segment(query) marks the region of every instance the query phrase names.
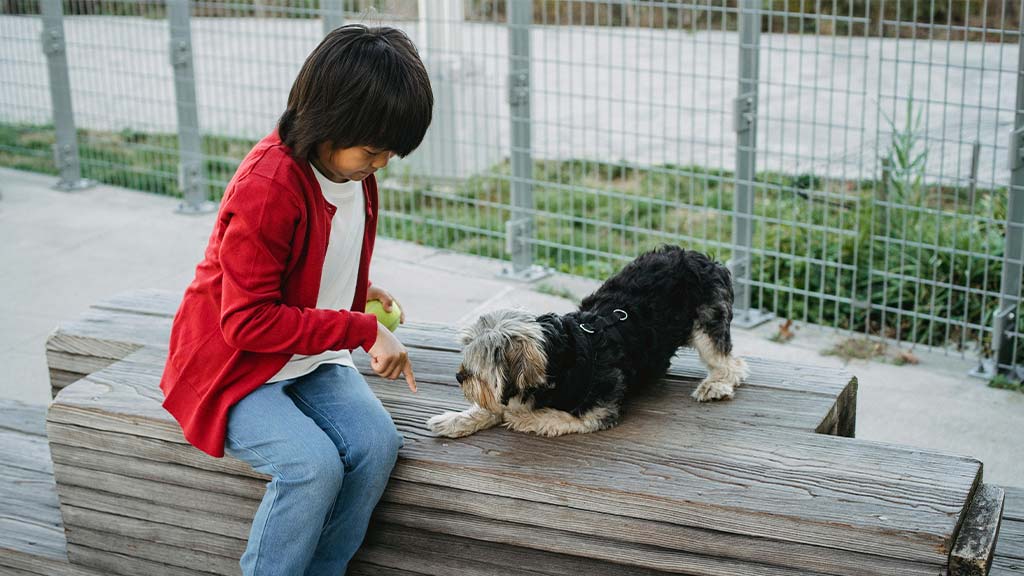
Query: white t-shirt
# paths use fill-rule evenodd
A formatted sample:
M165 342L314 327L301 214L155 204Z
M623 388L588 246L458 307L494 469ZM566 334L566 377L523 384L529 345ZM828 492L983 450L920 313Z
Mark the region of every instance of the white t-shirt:
M311 165L326 200L337 208L332 220L330 234L316 307L322 309L347 310L352 305L355 293L365 222L365 202L361 181L332 182ZM323 353L309 356L295 354L284 367L267 382L274 382L299 377L311 372L323 363L331 363L354 366L350 352L346 350L330 350Z

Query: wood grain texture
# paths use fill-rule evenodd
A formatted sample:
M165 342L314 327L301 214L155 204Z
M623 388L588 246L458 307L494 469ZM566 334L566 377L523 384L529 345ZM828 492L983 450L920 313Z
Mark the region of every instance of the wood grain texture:
M423 425L431 415L468 406L453 378L461 360L455 331L445 326L407 324L398 331L416 366L420 391L415 396L372 374L364 355L356 354L357 364L407 440L374 526L388 526L381 534L422 532L424 551L440 542L470 542L500 557L518 558L520 549L573 561L583 558L638 570L720 574L943 574L971 494L980 480L981 465L973 459L856 440L856 379L844 371L748 358L753 376L732 402L697 404L687 396L706 372L692 351L681 351L664 381L633 400L623 424L603 433L546 439L494 429L459 440L436 438ZM189 562L204 562L203 554L230 556L230 545L245 537L246 519L268 480L237 460L209 458L186 444L177 425L162 408L158 384L177 295L153 291L122 294L100 303L81 318L62 325L47 344L54 370L89 375L62 390L48 413L48 428L62 496L75 515L73 548L112 561L87 533L115 534L144 552L138 558L155 563L184 563L173 549L188 547L194 531L228 538L197 549ZM405 573L440 573L442 561L412 565L388 558L387 548L399 549L395 540L376 542L376 552L359 563ZM485 573L492 558L467 559L459 573ZM196 490L206 490L206 510L201 499L182 505L180 500ZM200 523L187 522L194 510L203 512Z
M1019 521L1024 521L1024 488L1016 487L1003 486L1005 494L1005 498L1004 519Z
M37 557L46 566L51 561L66 560L63 532L55 489L49 448L45 437L40 435L45 408L6 401L0 427L0 558L14 553L19 558ZM23 563L11 569L28 570L31 565ZM0 567L7 564L1 559Z
M128 556L137 561L143 561L163 574L203 574L208 573L223 576L240 576L242 571L236 559L214 555L190 549L102 531L92 528L86 529L69 523L67 530L69 557L73 563L80 563L95 569L108 569L111 573L127 576L134 576L141 573L134 571L130 566L114 569L90 562L79 562L75 555L76 547L84 547L94 551L107 553L108 557Z
M7 576L108 576L108 573L96 571L82 566L72 566L65 557L57 559L44 557L17 550L0 548L0 575Z
M912 539L926 538L929 528L938 539L896 543L872 542L853 550L938 563L935 546L948 546L956 517L963 505L956 496L973 482L980 466L974 461L868 443L853 443L820 435L775 433L766 438L756 427L730 424L728 419L706 415L717 406L698 407L691 416L667 423L651 417L634 419L606 433L549 439L492 430L456 442L432 438L421 423L458 392L449 387L424 385L421 393L411 398L396 391L391 383L377 381L376 391L408 439L396 476L423 483L448 474L462 489L515 497L518 491L537 482L553 487L546 495L554 504L563 504L557 493L605 495L604 502L581 503L579 507L618 513L624 503L606 494L627 487L636 507L625 514L645 516L652 504L647 498L676 500L680 509L658 505L655 512L674 522L765 537L773 537L831 547L862 546L865 542L850 543L851 520L863 519L866 529L888 534L901 520L913 523ZM152 386L157 372L145 357L145 350L134 356L64 391L51 410L50 421L113 428L119 434L150 436L183 444L178 428L162 410ZM162 456L165 461L197 461L197 466L223 466L182 444L176 455ZM856 475L883 483L873 488L850 482ZM910 501L896 505L881 496L892 491ZM109 449L119 441L114 435L95 443ZM75 433L71 442L87 442L88 433ZM629 453L613 461L606 461L605 454ZM862 513L850 515L857 501L862 502ZM916 545L921 554L907 557L908 551ZM918 520L929 517L936 523L930 527ZM740 503L723 509L720 502ZM582 461L593 461L593 466L579 467ZM571 485L564 482L565 477L576 477ZM684 504L677 494L690 495ZM945 508L934 507L947 497ZM245 467L230 470L244 475ZM763 521L775 515L780 522ZM907 472L907 460L916 461ZM694 508L695 501L708 507Z
M136 576L203 576L217 573L204 570L187 569L154 561L148 560L137 554L130 539L113 537L113 535L93 534L89 538L103 540L109 538L114 545L118 544L122 545L121 552L111 551L104 548L93 548L68 541L68 554L70 562L75 565L85 566L108 576L113 575ZM242 572L239 568L235 576Z
M0 430L41 437L45 438L45 424L46 406L39 404L30 404L8 399L0 399Z
M160 339L159 334L169 333L169 325L156 321L145 329L137 332L133 329L148 316L163 320L172 319L180 301L180 294L157 290L135 290L119 294L95 304L88 314L72 323L63 324L58 331L90 339L98 333L103 335L103 340L114 342L120 341L138 345L166 347L166 335ZM761 358L749 358L752 372L763 376L763 382L750 384L803 391L834 397L844 390L853 377L847 371L797 363L783 363ZM406 324L396 333L407 347L425 350L460 352L456 330L448 325L410 322ZM693 350L683 349L678 357L674 359L670 373L685 378L702 378L706 372ZM442 364L447 378L453 383L457 364ZM433 358L424 357L424 367L433 372ZM121 348L109 350L110 357L124 358L124 354L116 355ZM137 317L123 323L123 318Z
M1024 522L1015 520L1006 520L1005 515L1000 530L996 548L996 555L1002 557L1011 558L1024 561Z
M569 532L701 554L729 556L753 562L761 562L765 558L783 558L788 565L819 571L830 569L837 574L893 573L898 574L934 574L935 569L893 559L833 550L823 557L821 548L687 528L669 524L594 513L519 499L503 498L445 488L392 480L383 500L399 506L413 505L489 518L499 525L512 522L560 530L565 533L561 544L572 550L573 544ZM188 468L171 464L148 463L149 472L139 474L137 458L77 449L85 453L78 461L88 466L102 465L107 471L103 472L64 466L59 458L55 466L62 479L61 494L63 502L79 506L243 538L248 534L248 522L263 493L262 483L250 483L247 496L241 497L213 491L234 486L239 477L227 476L205 481L188 472ZM116 494L108 494L94 489L98 484ZM181 498L192 493L193 499Z
M1004 491L998 486L983 484L975 491L967 513L960 527L950 558L949 572L950 576L983 576L988 574L994 553L1001 522L1004 498Z
M989 576L1019 576L1024 575L1024 560L1008 558L1004 558L997 556L993 561Z

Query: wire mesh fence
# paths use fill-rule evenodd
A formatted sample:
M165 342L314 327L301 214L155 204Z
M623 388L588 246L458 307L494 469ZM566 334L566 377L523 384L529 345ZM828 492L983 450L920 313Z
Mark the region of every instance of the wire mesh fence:
M183 195L183 185L215 201L251 145L274 127L301 62L327 30L343 22L396 26L413 37L430 72L435 93L434 121L421 149L382 173L382 235L509 261L512 273L529 278L550 269L602 279L645 249L667 241L711 253L734 267L740 316L751 324L772 315L908 344L947 349L996 360L1005 373L1019 364L1022 208L1013 201L1020 161L1010 132L1020 127L1020 4L1009 0L344 0L187 1L188 47L182 48L169 21L174 1L60 1L82 176L160 194ZM52 0L16 0L0 3L0 164L55 173L50 147L55 141L39 5ZM190 90L199 155L193 178L188 177L181 96Z

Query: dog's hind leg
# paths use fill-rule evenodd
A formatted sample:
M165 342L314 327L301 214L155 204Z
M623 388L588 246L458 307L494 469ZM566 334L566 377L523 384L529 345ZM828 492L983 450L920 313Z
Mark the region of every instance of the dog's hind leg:
M707 306L699 311L700 320L691 337L690 345L697 350L702 360L708 368L708 376L691 395L700 402L730 398L734 395L735 388L749 375L745 361L732 355L732 347L730 331L731 308L724 303L712 306Z
M467 410L460 412L449 411L430 418L427 422L428 429L439 435L454 438L463 437L494 426L502 422L502 414L489 411L477 405L474 405Z

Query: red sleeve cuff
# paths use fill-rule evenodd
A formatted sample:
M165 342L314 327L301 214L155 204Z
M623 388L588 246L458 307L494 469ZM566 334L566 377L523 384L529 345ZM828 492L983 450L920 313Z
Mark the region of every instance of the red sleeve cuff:
M378 334L378 321L376 315L357 312L352 312L354 317L352 327L355 331L359 345L363 350L368 352L376 341Z

